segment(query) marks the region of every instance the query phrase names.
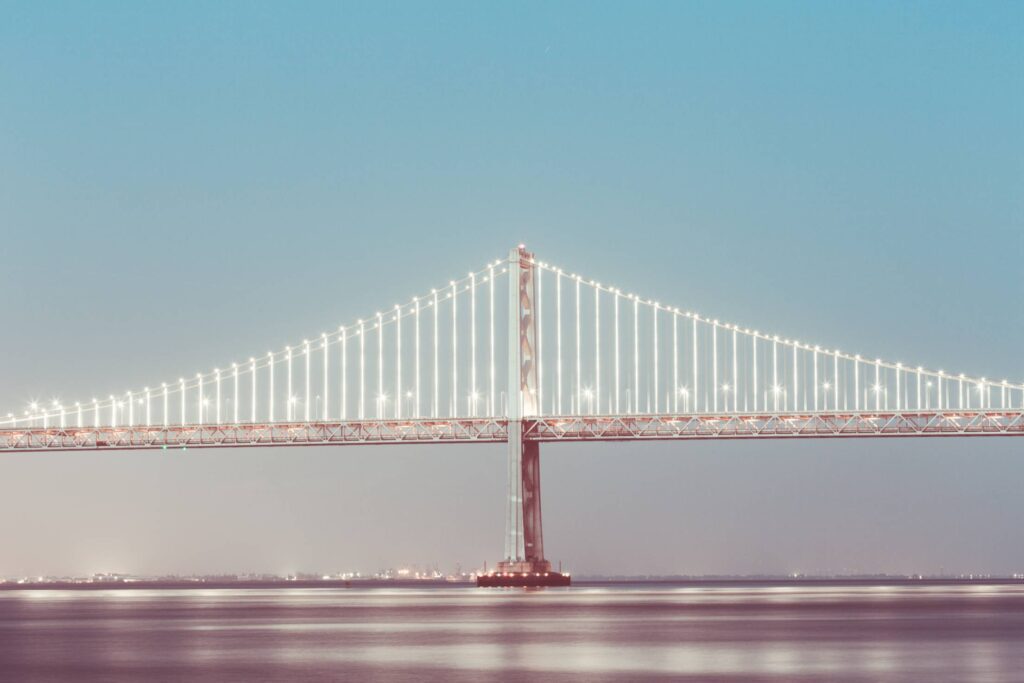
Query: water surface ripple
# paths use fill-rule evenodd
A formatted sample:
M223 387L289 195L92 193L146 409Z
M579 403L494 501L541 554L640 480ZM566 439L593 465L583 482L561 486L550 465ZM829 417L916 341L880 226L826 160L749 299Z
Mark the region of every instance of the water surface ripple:
M457 587L421 589L360 588L338 589L0 591L0 681L277 681L281 680L606 681L645 680L742 681L1024 681L1024 585L999 585L911 583L896 585L798 585L600 584L533 591Z

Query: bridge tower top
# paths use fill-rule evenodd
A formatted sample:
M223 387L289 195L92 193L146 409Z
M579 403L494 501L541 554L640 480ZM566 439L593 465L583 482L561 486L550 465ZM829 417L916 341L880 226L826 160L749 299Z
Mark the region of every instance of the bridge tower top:
M509 253L509 351L509 382L508 419L513 420L536 416L539 412L537 354L537 322L534 255L521 244Z

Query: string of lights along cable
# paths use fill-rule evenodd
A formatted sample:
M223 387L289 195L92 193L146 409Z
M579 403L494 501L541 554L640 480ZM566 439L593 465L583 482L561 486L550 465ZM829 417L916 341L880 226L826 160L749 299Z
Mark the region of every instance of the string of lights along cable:
M60 398L29 402L0 418L0 431L193 428L252 425L293 425L505 419L513 406L522 418L555 419L661 417L708 419L822 418L835 422L843 416L926 415L948 419L982 414L1004 426L1024 412L1024 383L976 376L880 359L741 326L635 294L539 260L522 251L521 263L510 257L494 260L462 277L333 329L299 339L282 349L248 355L206 370L73 401ZM511 388L508 367L515 340L509 329L520 316L515 310L523 269L530 271L536 378L527 412L520 387Z

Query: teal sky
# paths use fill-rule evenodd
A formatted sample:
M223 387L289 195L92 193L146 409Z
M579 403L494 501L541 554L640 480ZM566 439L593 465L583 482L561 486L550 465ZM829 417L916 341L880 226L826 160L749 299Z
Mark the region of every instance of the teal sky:
M541 258L632 291L745 325L853 352L998 379L1024 380L1024 283L1024 6L1020 3L442 3L45 3L0 1L0 411L19 410L28 400L101 396L161 377L175 377L270 349L388 306L526 243ZM549 553L579 571L638 572L869 571L1024 571L1019 529L1024 462L1019 444L1001 440L564 446L544 451L545 520ZM0 575L30 573L374 569L409 562L476 565L501 553L504 452L499 448L208 452L175 460L153 454L31 455L0 459Z

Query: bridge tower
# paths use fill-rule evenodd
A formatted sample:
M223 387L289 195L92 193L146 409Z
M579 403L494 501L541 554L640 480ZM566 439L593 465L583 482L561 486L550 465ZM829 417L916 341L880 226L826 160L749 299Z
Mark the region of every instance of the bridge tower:
M535 267L532 254L521 245L511 251L509 259L509 398L507 402L508 438L508 472L506 522L504 559L498 563L497 572L478 578L478 585L505 586L569 585L569 576L551 570L551 565L544 555L541 504L539 442L523 439L524 422L538 416L538 374L536 350Z

